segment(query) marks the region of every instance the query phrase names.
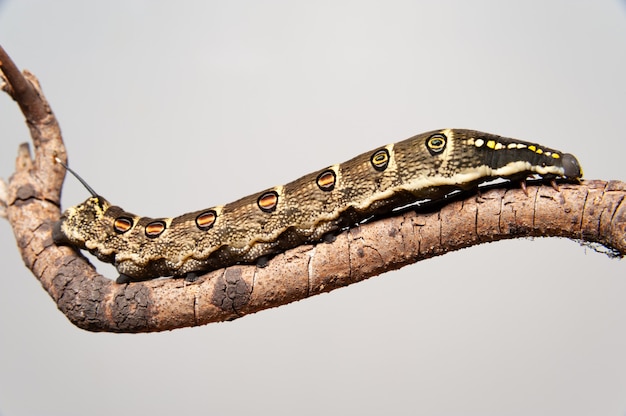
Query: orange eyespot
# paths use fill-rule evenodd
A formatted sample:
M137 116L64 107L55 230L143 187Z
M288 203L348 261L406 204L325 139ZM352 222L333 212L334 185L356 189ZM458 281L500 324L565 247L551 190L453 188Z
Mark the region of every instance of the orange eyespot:
M196 217L196 224L199 229L203 230L207 230L211 228L215 222L217 215L215 211L211 210L202 213Z
M158 237L166 228L166 226L165 222L161 221L154 221L154 222L147 224L145 228L145 233L147 237L152 238Z
M125 217L119 217L115 219L114 224L114 229L117 233L121 234L126 232L131 229L133 225L133 221L131 218Z
M437 133L430 136L426 141L426 145L429 151L433 155L439 153L444 150L447 142L447 138L445 135Z
M265 212L271 212L275 210L278 202L278 196L277 192L273 191L269 191L261 195L258 199L257 203L260 209Z
M330 169L325 171L324 171L318 176L316 181L319 188L324 191L331 191L334 189L336 181L336 175L334 171Z
M389 154L387 149L382 149L377 151L372 155L371 159L371 163L374 168L378 171L382 171L386 169L389 163Z

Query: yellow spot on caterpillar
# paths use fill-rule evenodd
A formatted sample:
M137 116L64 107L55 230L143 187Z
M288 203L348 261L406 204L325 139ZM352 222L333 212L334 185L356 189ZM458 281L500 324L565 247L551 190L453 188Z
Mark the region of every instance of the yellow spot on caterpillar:
M542 154L543 152L544 151L540 148L537 148L536 151L537 154Z
M278 202L278 193L275 191L270 191L261 195L257 201L259 208L265 212L271 212L275 210Z
M552 156L552 158L559 159L560 157L560 155L556 153L553 153Z
M532 145L530 145L529 147L528 145L528 149L532 151L536 151L537 150L536 146Z
M492 149L494 149L496 145L496 142L493 140L489 140L486 145L488 145L486 146Z
M475 140L474 145L477 147L482 147L484 144L484 140L479 138Z
M211 210L202 213L197 216L195 221L198 228L202 230L207 230L211 228L215 222L217 215L215 211Z

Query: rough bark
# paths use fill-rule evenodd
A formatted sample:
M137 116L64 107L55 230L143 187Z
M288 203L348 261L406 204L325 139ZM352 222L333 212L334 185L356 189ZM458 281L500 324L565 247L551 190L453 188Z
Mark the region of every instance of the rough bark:
M6 81L2 87L20 106L30 129L35 151L33 159L26 144L20 145L14 174L7 185L0 186L0 214L8 218L25 263L70 321L80 328L92 331L127 332L151 332L228 320L332 290L424 259L481 243L520 237L557 236L603 245L613 254L623 256L626 252L626 184L618 181L583 181L581 185L562 184L559 191L547 186L528 186L528 197L521 189L499 188L450 203L435 211L420 212L408 211L392 217L369 223L340 234L334 242L298 247L273 258L265 269L254 266L235 266L209 273L192 284L180 279L165 279L119 285L97 273L94 267L78 252L70 248L56 246L51 240L51 226L60 216L60 194L65 170L53 161L56 155L65 161L66 154L58 124L34 76L27 72L21 73L0 47L0 67Z

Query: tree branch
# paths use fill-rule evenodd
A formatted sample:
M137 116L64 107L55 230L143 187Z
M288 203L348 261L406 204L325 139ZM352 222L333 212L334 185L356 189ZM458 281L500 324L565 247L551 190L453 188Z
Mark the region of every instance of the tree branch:
M340 234L334 242L297 247L273 258L265 269L254 266L234 266L209 273L192 284L180 279L164 279L120 285L98 274L93 266L78 252L70 248L55 246L51 238L51 226L60 216L60 192L65 171L52 160L54 156L65 159L65 150L58 124L34 76L27 72L21 73L0 46L0 66L5 83L2 87L20 106L30 129L36 153L33 160L26 144L20 146L14 174L3 192L0 186L0 205L4 206L24 262L58 305L59 309L78 327L92 331L127 332L153 332L234 319L252 313L330 291L421 260L481 243L520 237L557 236L604 245L622 257L626 252L626 184L622 182L585 181L580 185L562 184L560 192L545 186L530 186L527 197L521 189L495 189L451 203L434 212L408 212L360 226Z

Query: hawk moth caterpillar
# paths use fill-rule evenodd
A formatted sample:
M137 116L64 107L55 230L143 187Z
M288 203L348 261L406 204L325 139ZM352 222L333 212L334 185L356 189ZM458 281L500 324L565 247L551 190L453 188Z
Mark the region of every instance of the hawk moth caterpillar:
M442 129L421 134L362 154L341 164L332 165L284 185L276 186L227 204L189 213L173 218L150 218L137 216L109 203L80 179L92 195L83 203L66 210L53 228L53 239L56 244L71 246L89 251L102 261L112 263L120 274L117 283L146 280L163 276L185 277L190 281L212 270L240 263L253 263L302 244L319 242L325 237L374 216L389 212L395 208L426 199L435 200L442 199L452 191L476 189L479 184L498 178L521 182L523 187L527 177L536 175L547 180L558 178L577 182L582 176L582 170L575 156L532 143L466 129Z

